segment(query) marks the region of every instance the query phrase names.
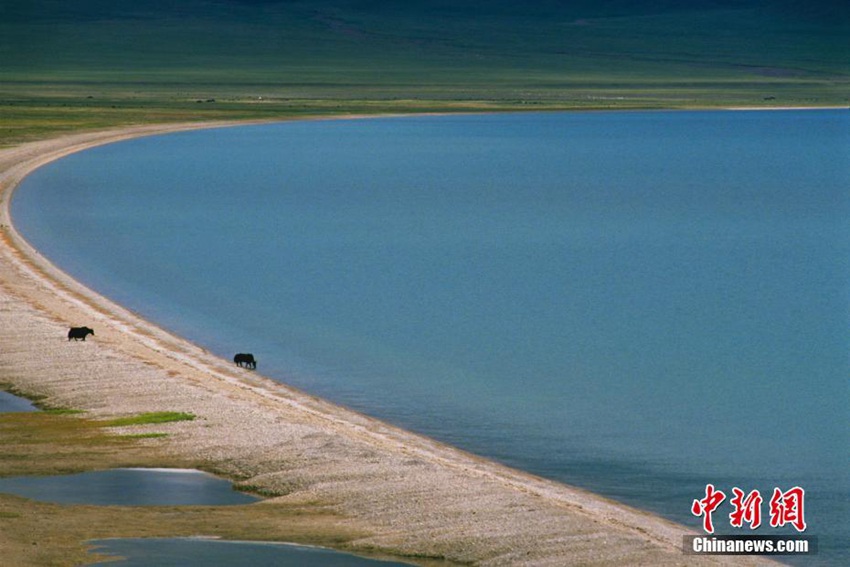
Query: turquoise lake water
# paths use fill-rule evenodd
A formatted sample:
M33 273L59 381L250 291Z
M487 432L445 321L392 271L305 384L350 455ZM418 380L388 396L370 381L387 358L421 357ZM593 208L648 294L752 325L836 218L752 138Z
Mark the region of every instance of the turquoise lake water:
M534 473L590 489L700 529L701 521L689 511L710 482L730 495L732 487L762 491L765 518L773 488L805 487L807 534L820 537L820 553L805 564L850 563L850 292L850 112L829 111L576 113L398 118L278 124L182 133L122 142L67 157L31 174L16 193L12 216L23 235L64 270L109 297L229 359L237 352L254 352L261 373L351 407ZM714 516L719 532L736 532L723 506Z

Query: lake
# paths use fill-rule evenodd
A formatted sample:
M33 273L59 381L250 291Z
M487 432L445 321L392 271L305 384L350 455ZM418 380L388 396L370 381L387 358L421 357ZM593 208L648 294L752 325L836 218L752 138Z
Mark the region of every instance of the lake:
M820 537L819 565L850 563L850 408L850 296L850 159L850 112L826 111L565 113L390 118L290 123L189 132L127 141L73 155L33 172L22 184L11 205L17 227L30 242L67 272L112 299L229 359L237 352L254 352L263 374L372 415L522 469L598 492L699 529L702 521L689 511L710 482L730 495L732 487L761 491L766 506L774 488L805 488L808 533ZM717 531L737 533L723 520ZM760 534L788 533L762 526Z

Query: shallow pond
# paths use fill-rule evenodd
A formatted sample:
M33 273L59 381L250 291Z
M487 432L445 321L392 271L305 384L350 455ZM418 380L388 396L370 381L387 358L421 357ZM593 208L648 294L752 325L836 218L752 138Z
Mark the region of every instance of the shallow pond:
M224 541L202 538L175 538L171 539L116 539L95 541L97 553L122 556L128 559L117 563L109 562L124 567L139 567L153 565L161 567L209 567L241 565L285 567L289 566L310 567L391 567L409 564L368 559L323 548L297 546L292 544Z
M203 505L215 506L247 504L257 501L256 497L233 490L231 483L200 471L173 469L135 469L127 468L67 475L0 478L0 492L10 493L39 501L68 504L135 506L158 506Z
M4 391L0 391L0 413L13 412L26 412L37 411L37 408L29 401Z

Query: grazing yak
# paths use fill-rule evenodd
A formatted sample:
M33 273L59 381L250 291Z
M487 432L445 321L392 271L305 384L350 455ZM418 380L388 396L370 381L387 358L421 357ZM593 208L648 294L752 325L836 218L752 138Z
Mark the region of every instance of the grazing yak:
M69 341L72 339L77 340L81 340L85 341L88 334L94 335L93 329L86 327L74 327L69 330L67 337Z
M256 369L257 364L253 354L247 353L239 353L234 356L234 363L241 367Z

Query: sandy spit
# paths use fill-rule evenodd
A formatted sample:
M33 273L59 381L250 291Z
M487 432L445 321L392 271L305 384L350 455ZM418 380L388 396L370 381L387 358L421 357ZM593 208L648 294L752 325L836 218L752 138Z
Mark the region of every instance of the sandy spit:
M0 379L25 391L45 395L50 404L84 409L94 418L107 418L152 411L185 411L199 416L195 421L168 424L167 450L210 465L212 469L283 496L256 505L280 502L314 503L336 513L366 537L353 543L353 548L412 557L442 557L450 561L479 565L759 565L755 558L684 556L681 537L690 532L684 527L578 489L514 470L327 402L240 368L158 327L89 290L50 264L15 231L8 212L11 192L26 174L53 160L90 147L134 137L230 124L209 123L134 127L95 133L76 134L0 150ZM97 335L84 342L67 342L68 326L93 326Z

